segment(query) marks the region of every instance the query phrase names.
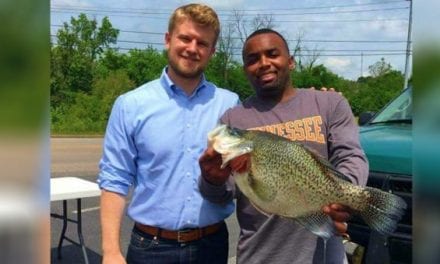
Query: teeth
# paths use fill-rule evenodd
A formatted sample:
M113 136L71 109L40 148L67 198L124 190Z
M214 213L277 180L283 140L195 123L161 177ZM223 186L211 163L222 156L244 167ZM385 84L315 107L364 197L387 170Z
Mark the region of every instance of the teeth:
M262 75L261 74L260 79L264 81L265 80L270 80L274 78L275 78L275 74L273 73L267 73Z

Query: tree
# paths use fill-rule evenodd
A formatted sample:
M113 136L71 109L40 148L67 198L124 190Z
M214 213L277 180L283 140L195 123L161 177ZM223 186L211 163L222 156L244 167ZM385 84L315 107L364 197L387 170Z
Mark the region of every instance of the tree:
M390 64L385 62L384 58L381 58L381 60L369 66L371 76L365 77L360 77L357 82L359 84L357 93L353 96L352 100L356 103L352 105L353 111L356 115L366 111L378 111L401 91L404 84L404 75L399 71L393 70Z
M392 68L390 64L386 62L384 58L381 58L381 60L368 67L370 73L372 77L378 77L390 72Z
M135 88L134 84L129 78L125 70L121 69L120 70L112 71L106 76L97 79L93 82L91 94L87 94L83 92L79 92L75 93L73 103L64 107L66 111L59 111L59 109L52 109L52 130L57 133L78 134L88 134L103 133L109 116L112 105L117 97L121 94Z
M81 91L87 93L91 92L95 65L96 61L106 48L109 48L111 44L116 42L119 30L113 28L108 18L104 17L99 28L96 19L89 20L85 14L81 14L76 18L72 17L69 24L65 22L62 28L56 34L57 40L55 44L52 44L51 51L51 102L53 107L58 107L62 103L71 103L75 92Z
M153 48L150 46L143 50L135 49L129 50L126 68L127 73L131 80L133 80L136 86L139 86L147 82L157 78L161 75L163 69L167 64L166 53L162 53Z
M233 23L236 29L235 30L242 45L243 45L246 39L250 33L248 33L263 28L273 28L275 27L273 15L258 15L251 20L245 20L243 12L238 11L234 9L233 18Z

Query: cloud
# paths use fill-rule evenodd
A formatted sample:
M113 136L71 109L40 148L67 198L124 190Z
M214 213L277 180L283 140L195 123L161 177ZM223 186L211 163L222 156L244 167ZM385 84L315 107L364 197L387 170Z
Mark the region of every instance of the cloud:
M408 22L400 20L377 20L370 22L367 26L367 24L363 25L363 30L366 32L370 32L371 34L375 34L382 39L384 38L402 40L400 39L405 39L408 29ZM385 18L378 18L381 19L387 19Z
M337 72L343 72L347 70L352 64L351 60L347 58L343 58L329 57L331 58L327 58L324 60L324 64L331 69Z
M339 76L343 76L350 79L357 78L356 73L352 71L355 67L355 66L350 58L344 58L331 57L323 59L323 64L333 72L339 75Z
M55 6L72 7L78 8L87 7L92 7L94 6L93 2L95 1L79 0L51 0L51 6Z
M243 4L244 0L225 0L221 1L215 0L203 0L205 1L200 1L200 2L212 7L212 8L217 9L232 9L240 7L243 7Z

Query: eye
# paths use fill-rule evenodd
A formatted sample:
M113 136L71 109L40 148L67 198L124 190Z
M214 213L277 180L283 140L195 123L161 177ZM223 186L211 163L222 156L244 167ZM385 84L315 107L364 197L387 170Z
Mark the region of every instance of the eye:
M179 36L179 38L182 42L187 43L188 43L192 40L187 36Z
M258 56L256 55L249 55L245 57L245 59L244 64L247 65L251 65L255 64L258 60Z
M230 128L230 134L234 136L241 136L241 131L238 129L234 128Z
M199 40L198 45L204 47L209 47L209 43L204 41L200 41Z
M270 50L267 55L268 55L268 57L274 58L279 56L280 54L278 50L274 49L272 50Z

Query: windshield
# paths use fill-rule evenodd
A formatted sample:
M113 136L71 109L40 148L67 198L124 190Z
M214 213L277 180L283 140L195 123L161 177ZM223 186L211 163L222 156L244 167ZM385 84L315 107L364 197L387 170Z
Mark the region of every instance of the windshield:
M377 123L400 122L412 122L412 91L410 87L401 94L384 108L370 123L371 124Z

